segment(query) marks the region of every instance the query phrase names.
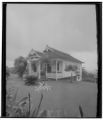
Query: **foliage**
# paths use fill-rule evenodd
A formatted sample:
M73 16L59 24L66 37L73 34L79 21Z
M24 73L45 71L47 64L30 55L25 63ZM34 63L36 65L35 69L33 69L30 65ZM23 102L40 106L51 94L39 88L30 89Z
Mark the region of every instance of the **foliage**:
M17 88L15 92L15 89L9 89L6 96L6 116L9 117L20 117L24 118L27 117L25 118L30 117L30 118L37 117L66 117L66 116L65 112L67 111L61 110L41 110L41 106L43 98L43 94L41 94L39 103L38 103L37 107L35 107L32 111L31 107L32 106L31 97L30 93L29 92L27 96L22 98L22 99L17 101L17 94L18 90ZM81 105L79 105L79 109L80 115L79 117L83 118L84 116L83 110ZM13 93L14 91L14 95Z
M29 75L25 76L25 84L28 85L34 85L38 83L37 81L38 79L36 76L32 75Z
M16 59L15 60L14 64L16 72L19 76L20 77L22 77L26 69L27 63L26 59L23 57L21 56Z
M82 72L82 77L83 81L94 82L96 82L96 79L94 74L92 73L87 72L83 67Z
M17 99L17 89L15 93L13 96L12 92L9 91L6 96L6 116L9 117L37 117L39 113L41 104L43 99L43 94L41 94L40 102L39 103L37 107L32 111L31 110L31 97L29 92L28 95L28 96L21 99L22 100L17 101L16 97Z
M14 89L9 89L6 96L6 116L10 117L14 117L17 113L18 114L19 111L20 113L20 106L19 102L16 101L17 93L17 89L14 95L13 93L14 91Z
M38 116L40 109L41 104L43 99L43 94L41 94L40 102L39 103L37 107L37 109L36 107L32 114L32 118L34 116Z
M16 74L16 72L15 67L10 67L9 69L10 73L15 74Z

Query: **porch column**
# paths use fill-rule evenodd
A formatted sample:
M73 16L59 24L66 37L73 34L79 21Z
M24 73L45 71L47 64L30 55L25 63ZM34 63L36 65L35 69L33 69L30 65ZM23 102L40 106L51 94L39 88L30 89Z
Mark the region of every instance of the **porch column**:
M81 81L82 79L82 65L78 66L80 67L79 70L79 74L80 76L78 80L77 78L77 81Z
M63 61L62 62L62 74L64 78L65 76L64 75L65 65Z
M46 80L47 78L47 64L45 64L45 70Z
M56 61L56 81L57 79L57 59Z
M82 79L82 65L80 65L80 80L79 81L83 80Z
M38 67L38 79L42 78L41 77L41 70L40 66L40 62L39 60Z
M28 59L27 64L28 62L28 71L29 75L32 75L32 68L31 63Z

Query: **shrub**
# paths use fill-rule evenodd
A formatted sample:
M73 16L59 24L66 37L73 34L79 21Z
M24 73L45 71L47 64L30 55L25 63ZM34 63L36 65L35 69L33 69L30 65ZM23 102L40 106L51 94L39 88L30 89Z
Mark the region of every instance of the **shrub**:
M25 77L25 84L28 85L34 85L38 83L38 78L36 76L32 75L28 75L26 76Z
M83 81L88 82L93 82L93 83L97 82L97 79L88 77L87 78L83 78Z

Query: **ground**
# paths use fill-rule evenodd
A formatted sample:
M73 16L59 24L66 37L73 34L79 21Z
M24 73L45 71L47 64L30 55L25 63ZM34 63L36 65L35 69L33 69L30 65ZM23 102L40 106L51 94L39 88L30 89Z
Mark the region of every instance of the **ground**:
M30 92L31 96L32 104L32 108L36 107L38 104L40 100L40 95L42 92L44 96L43 99L41 107L41 109L56 110L62 110L66 111L66 116L69 117L76 117L80 116L79 109L78 110L79 105L81 105L83 110L84 116L85 117L95 117L96 115L96 111L97 87L96 83L84 82L77 82L71 83L66 80L56 81L49 81L45 82L50 86L51 86L51 89L47 91L48 90L44 90L36 91L34 86L25 86L23 81L17 78L18 77L11 76L7 83L7 88L11 88L12 86L18 88L18 94L17 98L19 99L25 96Z

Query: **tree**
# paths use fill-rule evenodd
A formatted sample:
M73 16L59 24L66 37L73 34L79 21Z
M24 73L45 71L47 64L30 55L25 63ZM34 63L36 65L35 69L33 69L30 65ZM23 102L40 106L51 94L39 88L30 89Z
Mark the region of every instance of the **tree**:
M22 56L18 57L16 60L15 58L14 64L16 72L19 76L20 77L22 77L26 69L27 64L27 60L23 57Z
M82 76L83 80L87 79L88 77L88 72L84 69L86 68L82 68Z
M82 68L82 77L84 81L96 82L96 79L94 74L85 70L86 69Z

